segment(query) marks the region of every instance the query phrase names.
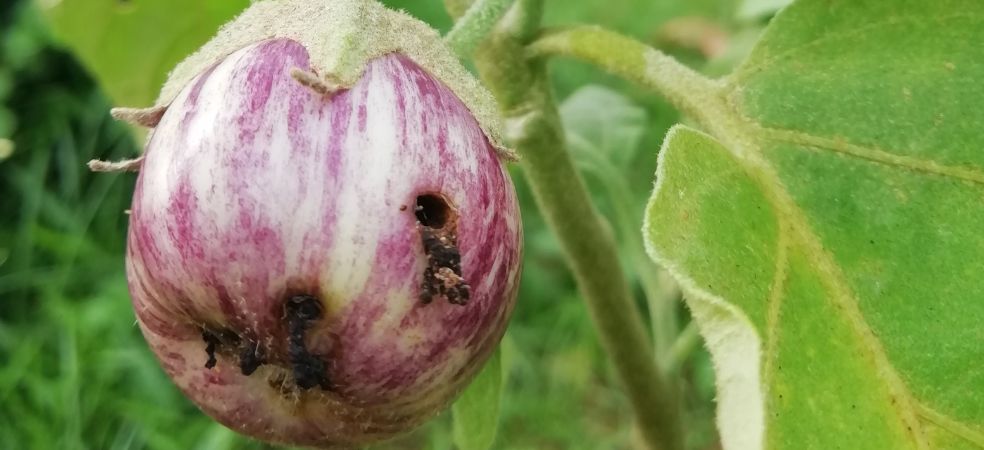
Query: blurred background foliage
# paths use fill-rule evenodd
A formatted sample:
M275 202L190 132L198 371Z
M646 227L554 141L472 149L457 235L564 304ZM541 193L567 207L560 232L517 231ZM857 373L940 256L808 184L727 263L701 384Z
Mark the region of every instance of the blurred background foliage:
M139 154L141 134L109 118L110 105L149 106L169 69L213 34L216 28L247 5L247 0L5 0L0 3L0 449L92 448L221 449L266 447L223 428L199 412L166 378L142 339L131 309L123 269L126 214L135 178L133 174L89 174L84 165L91 158L114 160ZM544 225L521 175L513 168L524 216L526 258L519 301L509 332L508 377L495 449L619 449L636 447L627 403L614 379L557 244ZM572 150L597 202L618 235L625 264L638 290L640 310L645 311L645 285L659 279L657 269L644 257L638 234L643 206L651 188L657 150L667 127L682 119L666 103L649 93L577 62L556 61L551 70ZM708 74L724 74L745 55L767 19L784 0L564 0L547 1L547 24L598 23L647 41ZM681 384L685 405L689 449L712 449L718 446L713 424L713 373L707 354L696 344L681 356ZM375 449L453 448L449 412L409 435ZM445 32L451 23L439 0L391 0L383 3L402 8ZM681 305L676 311L681 327L690 320Z

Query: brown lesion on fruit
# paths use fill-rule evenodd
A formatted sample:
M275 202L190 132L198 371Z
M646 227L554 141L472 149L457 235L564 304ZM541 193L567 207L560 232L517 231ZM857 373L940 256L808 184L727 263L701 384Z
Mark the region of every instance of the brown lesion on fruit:
M436 297L444 297L450 304L465 305L470 297L470 287L462 276L461 257L457 244L457 213L444 196L432 193L417 196L414 212L417 218L417 223L427 261L427 266L424 271L421 292L421 303L428 304Z

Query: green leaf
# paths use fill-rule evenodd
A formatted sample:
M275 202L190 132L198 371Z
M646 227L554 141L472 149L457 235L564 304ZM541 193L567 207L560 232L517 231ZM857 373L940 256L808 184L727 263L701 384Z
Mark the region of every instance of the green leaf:
M452 405L454 442L459 450L488 450L494 442L498 425L502 389L504 380L501 350L497 349L476 378L466 389L459 399Z
M149 106L156 97L169 71L186 56L202 45L215 33L219 26L229 20L249 4L249 0L217 1L189 0L147 0L131 1L109 0L63 0L45 11L58 38L73 50L100 81L103 88L119 104L129 106Z
M743 0L740 4L736 12L736 17L740 19L747 20L755 19L773 14L777 11L791 3L793 0Z
M679 125L665 139L644 229L650 254L678 278L715 360L718 389L718 422L725 449L971 449L984 447L984 234L980 231L984 210L984 108L984 69L980 44L984 39L984 3L966 1L813 0L796 2L777 16L746 62L720 84L702 118L710 136Z
M564 128L572 150L587 153L601 153L617 165L622 166L631 163L642 139L648 120L645 110L620 93L602 85L587 85L572 93L560 106L559 110ZM600 116L599 111L605 111Z
M612 215L613 223L622 235L621 243L629 250L625 254L634 251L642 262L647 276L653 266L645 255L638 237L639 209L635 207L645 200L646 190L633 191L630 183L626 178L626 172L633 162L648 123L646 111L618 92L601 85L588 85L577 90L558 107L569 149L577 165L584 173L593 175L592 180L597 180L606 195L599 195L599 189L593 189L595 200L604 212ZM605 111L602 116L597 111Z

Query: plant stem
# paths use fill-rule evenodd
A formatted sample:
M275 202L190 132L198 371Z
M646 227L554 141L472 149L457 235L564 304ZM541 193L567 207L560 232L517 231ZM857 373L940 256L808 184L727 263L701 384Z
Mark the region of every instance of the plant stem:
M667 380L655 363L651 345L619 260L614 236L591 202L585 185L567 151L557 109L551 91L544 62L526 59L525 46L542 10L541 0L520 0L500 26L477 52L476 63L480 73L496 95L506 120L507 138L521 156L520 162L541 212L558 239L573 271L606 351L612 360L617 374L627 391L643 440L653 449L678 450L684 446L675 384Z
M546 31L527 48L531 57L558 56L574 57L596 65L609 72L640 84L660 93L683 113L693 117L703 124L714 121L709 115L721 110L723 101L719 95L721 85L717 81L709 79L678 62L673 58L636 40L597 26L579 26Z
M478 0L468 8L444 38L447 43L460 58L465 58L471 55L479 43L499 20L513 2L513 0Z
M612 73L659 92L676 107L715 134L722 122L722 117L728 116L728 106L720 94L722 83L707 78L659 51L636 40L597 26L580 26L546 31L527 47L530 57L563 56L573 57L596 65ZM692 323L677 339L669 353L661 355L662 364L672 375L700 340L696 329ZM679 295L676 287L666 283L659 284L666 287L663 297L670 298ZM650 303L651 310L667 314L665 304ZM654 324L665 324L655 313L652 318Z
M614 165L598 151L586 151L575 155L575 159L591 160L583 169L597 173L599 182L607 189L614 213L613 218L619 232L622 250L631 256L631 261L647 301L653 338L654 357L661 362L677 338L677 328L675 310L679 300L679 294L675 281L662 275L664 271L658 267L645 252L641 234L637 225L643 221L632 212L631 204L632 192L624 177ZM669 370L668 366L663 365L662 370Z

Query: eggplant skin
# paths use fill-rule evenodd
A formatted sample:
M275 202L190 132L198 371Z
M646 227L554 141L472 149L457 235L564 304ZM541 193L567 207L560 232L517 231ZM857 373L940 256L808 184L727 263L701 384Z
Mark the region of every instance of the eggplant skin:
M193 78L168 105L149 138L132 203L126 263L129 287L141 331L171 379L206 413L232 429L268 442L321 447L349 446L382 440L412 429L445 408L478 371L501 339L516 300L522 253L522 232L516 194L492 143L468 108L448 87L408 57L392 52L369 60L357 83L326 95L291 77L296 70L311 71L308 50L296 40L278 38L260 41L228 55Z

